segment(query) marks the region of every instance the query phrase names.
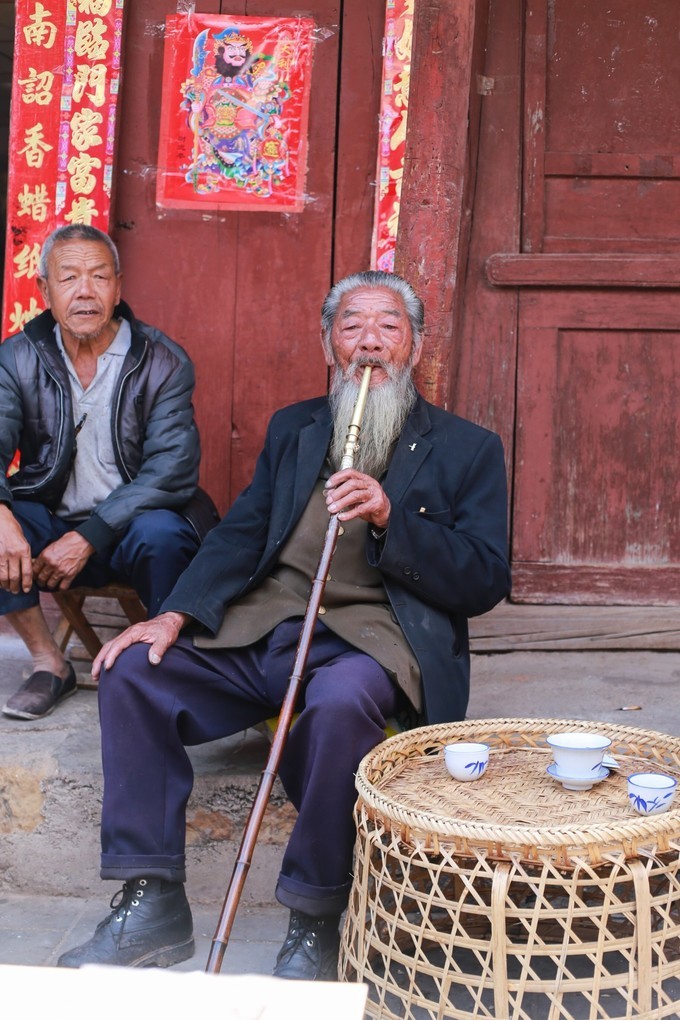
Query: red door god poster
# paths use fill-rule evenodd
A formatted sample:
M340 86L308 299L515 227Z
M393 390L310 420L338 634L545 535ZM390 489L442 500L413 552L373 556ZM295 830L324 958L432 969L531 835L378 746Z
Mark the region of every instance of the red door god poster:
M314 22L303 18L265 18L177 14L166 18L165 51L157 185L157 206L168 209L302 211L306 168L307 133Z

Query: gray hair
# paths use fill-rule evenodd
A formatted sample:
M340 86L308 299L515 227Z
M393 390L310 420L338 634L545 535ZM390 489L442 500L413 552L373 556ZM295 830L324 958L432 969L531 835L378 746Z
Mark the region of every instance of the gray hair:
M321 314L322 342L326 355L333 357L331 334L341 300L345 295L359 288L375 288L384 287L396 293L403 301L413 336L413 353L417 352L422 343L424 326L424 305L409 283L395 274L374 270L370 270L352 274L337 282L330 290L323 303Z
M120 274L120 263L118 251L115 244L107 234L95 227L85 224L78 223L59 227L50 233L44 242L42 248L39 263L38 273L41 278L47 279L48 271L48 263L51 252L56 244L77 240L102 243L106 246L112 257L116 275Z

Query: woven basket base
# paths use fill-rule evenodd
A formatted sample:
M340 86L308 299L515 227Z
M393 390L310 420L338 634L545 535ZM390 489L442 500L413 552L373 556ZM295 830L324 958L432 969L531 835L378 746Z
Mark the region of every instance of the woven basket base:
M358 844L354 886L343 935L341 979L369 984L367 1015L378 1018L450 1018L456 1020L483 1017L522 1020L587 1020L591 1018L678 1017L680 1009L680 886L677 876L677 853L644 862L644 874L636 874L636 862L621 861L597 868L584 861L568 876L549 864L501 863L478 856L468 861L414 850L387 834L373 831L369 849ZM637 927L640 889L647 889L648 905L642 909L642 925L649 921L650 974L643 978L649 992L648 1010L641 1006ZM499 868L504 888L499 894Z

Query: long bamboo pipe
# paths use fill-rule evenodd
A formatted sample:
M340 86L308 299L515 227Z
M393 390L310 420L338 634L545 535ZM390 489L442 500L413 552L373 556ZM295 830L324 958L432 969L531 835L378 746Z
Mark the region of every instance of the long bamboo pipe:
M305 670L313 633L338 537L339 525L337 513L330 517L321 555L312 584L299 638L292 672L278 718L277 726L265 767L261 775L255 799L248 817L212 944L205 973L219 973L256 843L289 732ZM347 434L341 465L341 470L353 467L371 376L371 366L365 366L357 400Z

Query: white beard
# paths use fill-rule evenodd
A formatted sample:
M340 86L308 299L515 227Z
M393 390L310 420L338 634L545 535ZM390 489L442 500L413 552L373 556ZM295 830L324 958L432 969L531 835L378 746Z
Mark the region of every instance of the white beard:
M409 365L400 369L376 359L372 363L386 370L389 378L378 386L369 390L361 425L360 437L354 460L354 468L375 478L380 478L388 466L394 443L400 435L417 395ZM342 460L348 432L359 392L359 384L352 378L357 368L353 364L343 375L337 367L329 396L334 425L334 430L329 453L333 469L338 470Z

